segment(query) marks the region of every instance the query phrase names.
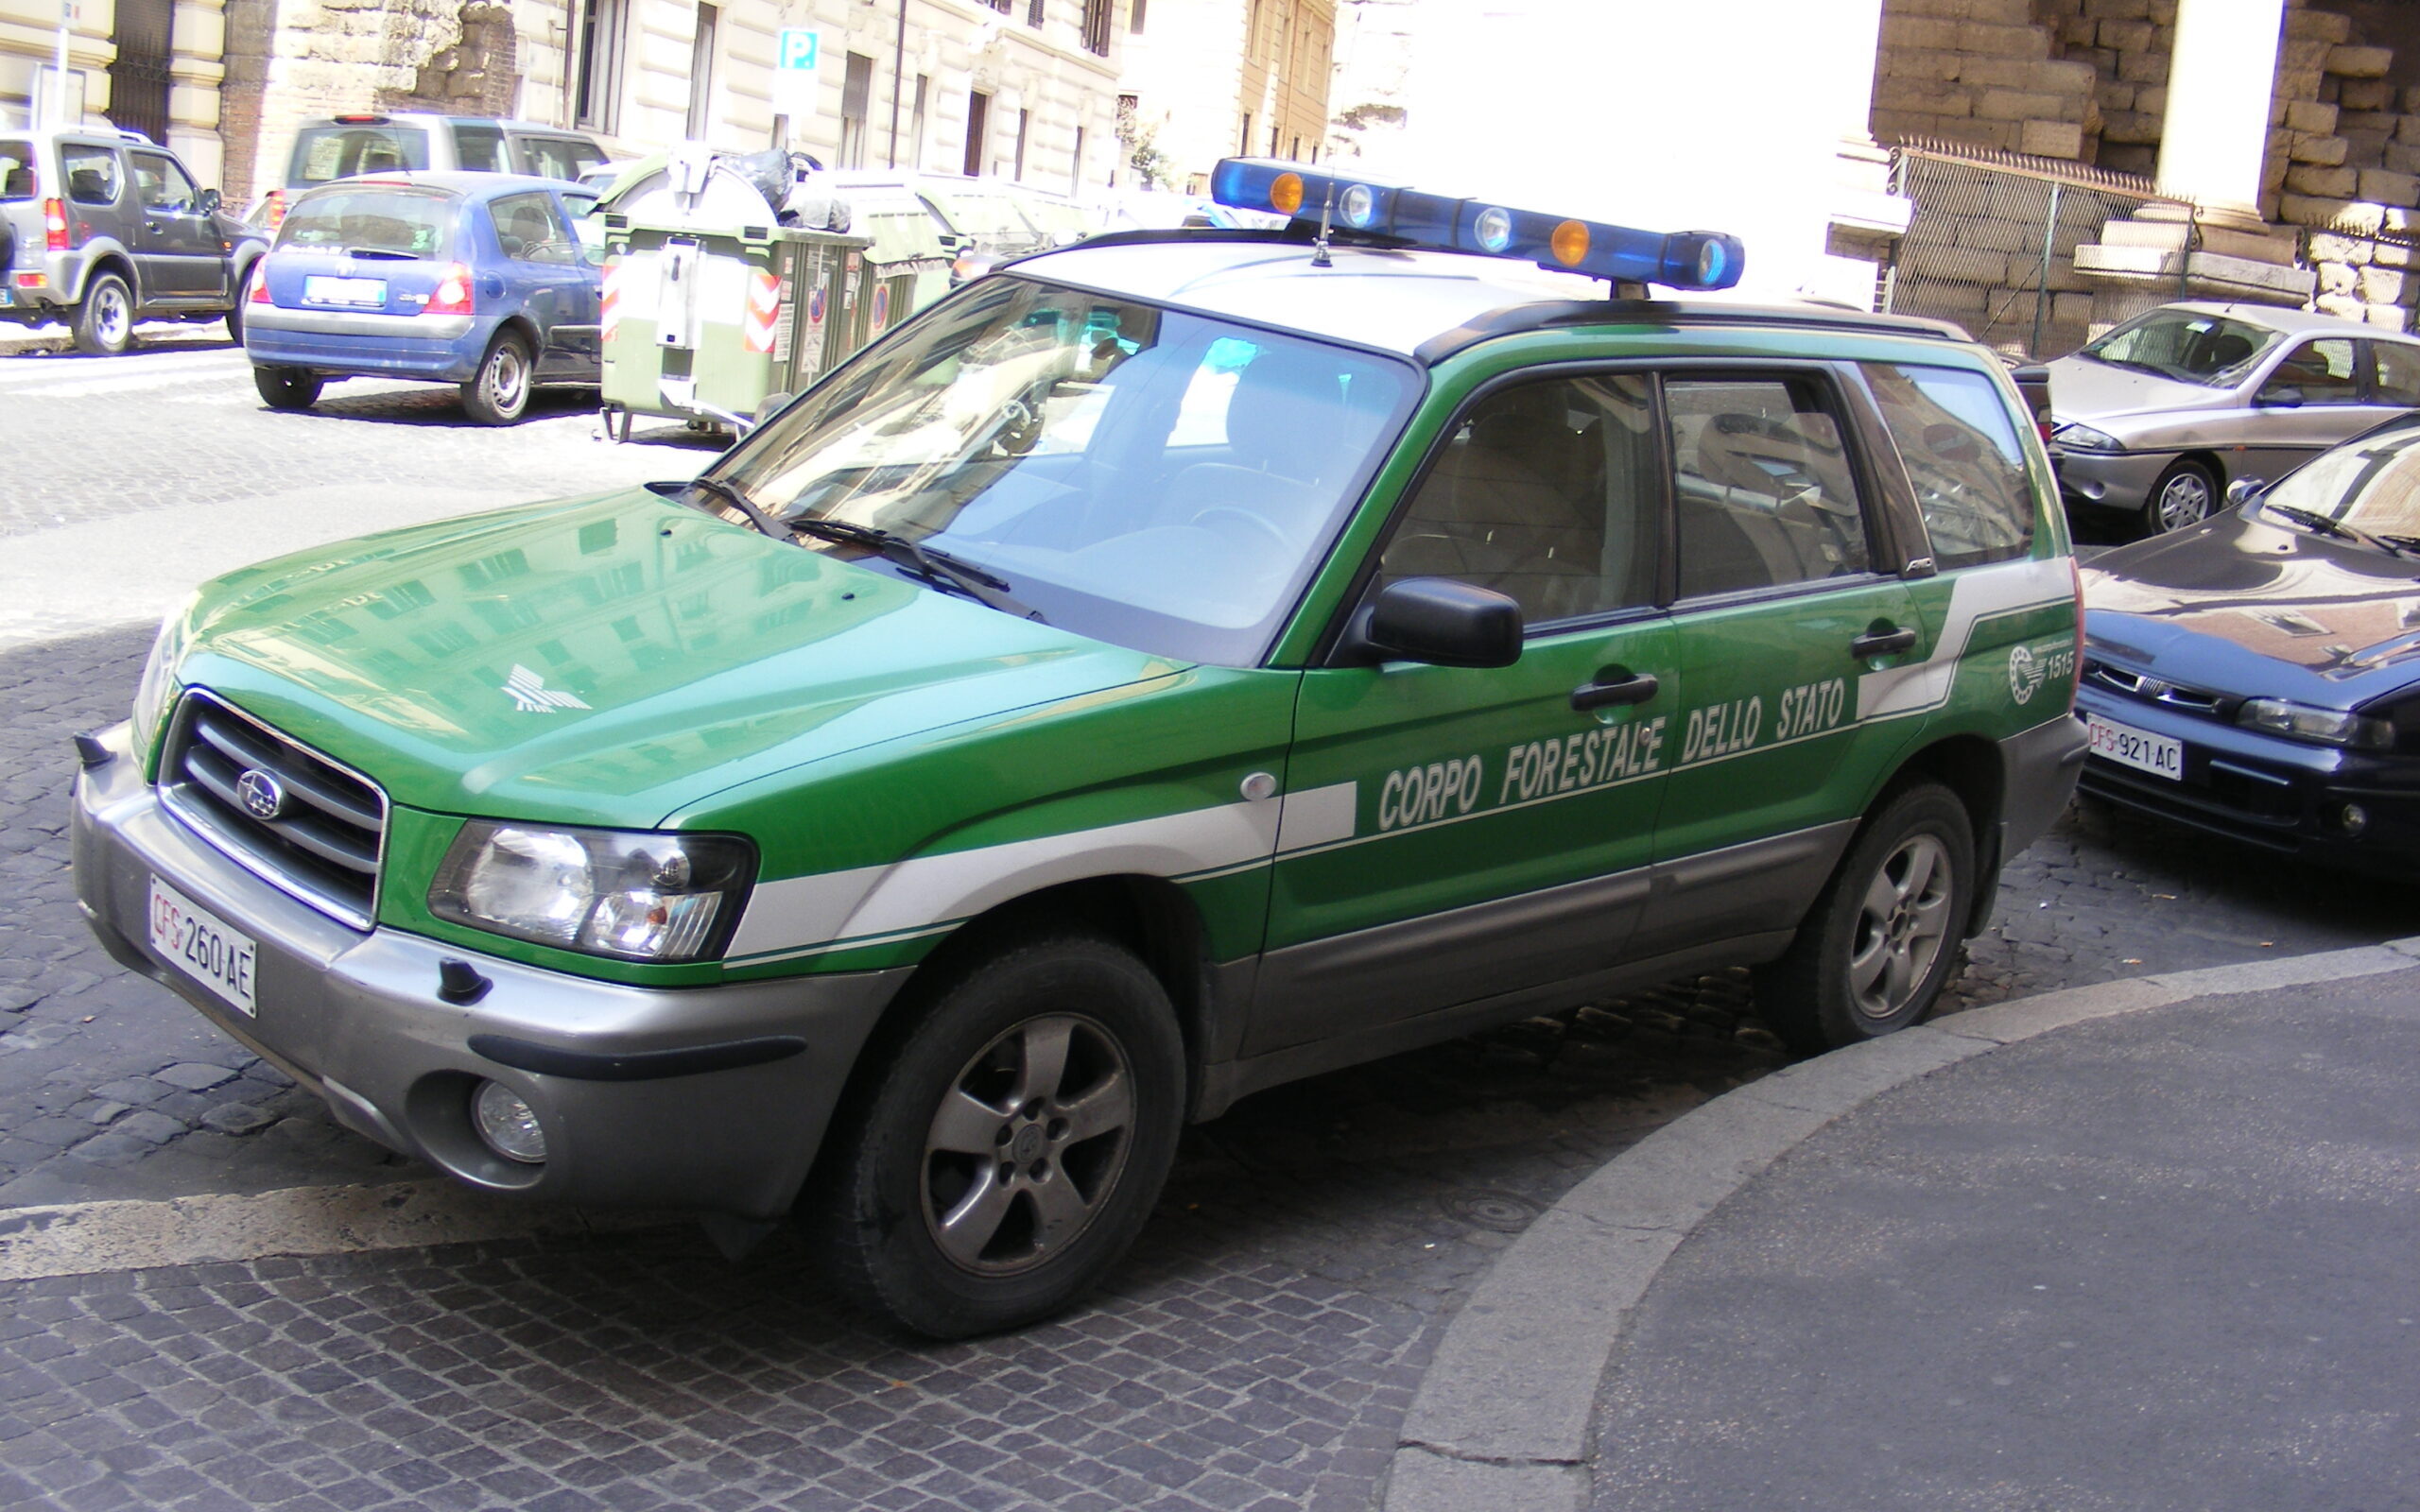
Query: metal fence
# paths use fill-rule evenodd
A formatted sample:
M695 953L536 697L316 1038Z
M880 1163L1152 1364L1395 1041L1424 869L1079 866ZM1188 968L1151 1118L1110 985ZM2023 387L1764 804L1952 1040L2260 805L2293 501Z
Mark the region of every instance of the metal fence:
M2087 340L2095 312L2092 286L2076 274L2075 247L2100 241L2105 222L2131 217L2147 205L2164 202L2187 212L2186 202L2157 194L2148 179L1948 143L1908 143L1893 148L1891 190L1913 201L1914 216L1883 275L1880 308L1953 320L1987 345L2035 359L2058 355ZM2147 284L2137 297L2144 309L2183 296L2183 258L2176 285ZM2112 318L2104 301L2100 319Z

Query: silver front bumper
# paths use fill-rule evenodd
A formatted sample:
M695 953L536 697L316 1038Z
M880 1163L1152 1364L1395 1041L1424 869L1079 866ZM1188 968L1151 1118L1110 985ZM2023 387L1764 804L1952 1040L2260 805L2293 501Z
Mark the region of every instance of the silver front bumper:
M72 818L78 903L113 957L178 992L219 1027L320 1095L346 1126L482 1188L595 1205L685 1209L768 1219L786 1211L803 1183L856 1056L907 971L811 976L690 989L645 988L544 971L387 928L358 933L278 890L200 838L159 805L120 726L101 737L113 758L78 775ZM249 1017L150 949L147 918L154 875L256 940L256 1017ZM468 1097L482 1078L503 1082L535 1108L546 1134L546 1161L523 1165L492 1153L471 1128ZM464 960L492 985L475 1003L460 1006L439 997L441 961Z
M2173 452L2109 454L2059 449L2055 455L2055 471L2064 499L2097 507L2130 511L2142 509L2160 476L2181 453Z

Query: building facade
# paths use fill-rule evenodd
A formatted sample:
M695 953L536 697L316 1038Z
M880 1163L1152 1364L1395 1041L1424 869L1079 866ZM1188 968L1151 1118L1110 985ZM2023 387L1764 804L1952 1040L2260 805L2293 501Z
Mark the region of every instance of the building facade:
M1129 103L1122 127L1129 157L1118 182L1132 185L1139 159L1151 165L1156 185L1202 192L1211 167L1221 156L1251 155L1318 161L1325 150L1337 20L1335 0L1151 0L1130 10L1122 91Z
M136 129L175 148L206 183L216 183L221 166L218 106L224 26L220 0L0 0L0 125L50 122L62 103L56 66L62 12L67 18L67 72L63 101L68 118L78 123L108 121Z

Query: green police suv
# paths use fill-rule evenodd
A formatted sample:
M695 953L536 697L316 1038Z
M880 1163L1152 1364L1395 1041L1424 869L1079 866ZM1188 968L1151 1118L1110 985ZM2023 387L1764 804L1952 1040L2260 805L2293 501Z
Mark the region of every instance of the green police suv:
M2075 576L2048 466L2000 363L1945 326L1828 311L1648 300L1637 282L1715 288L1736 280L1740 249L1727 236L1647 234L1234 161L1219 176L1229 201L1300 214L1285 232L1133 232L1026 259L966 286L842 365L695 480L422 525L277 559L215 579L164 625L128 724L84 738L74 831L79 895L104 942L327 1101L347 1125L483 1189L588 1203L691 1208L731 1246L797 1208L823 1232L837 1284L915 1331L961 1335L1043 1316L1102 1275L1153 1208L1181 1128L1255 1090L1685 972L1754 964L1761 1010L1795 1047L1847 1044L1920 1020L1989 909L1997 869L2065 805L2085 746L2070 709L2079 636Z

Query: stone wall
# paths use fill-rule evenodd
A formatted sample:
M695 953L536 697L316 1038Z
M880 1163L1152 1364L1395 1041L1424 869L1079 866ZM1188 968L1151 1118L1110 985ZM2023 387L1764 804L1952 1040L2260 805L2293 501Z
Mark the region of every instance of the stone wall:
M2064 160L2086 159L2101 125L2095 97L2096 73L2090 63L2055 57L2053 32L2034 15L2034 0L1886 0L1878 55L1871 128L1877 138L1932 137Z

